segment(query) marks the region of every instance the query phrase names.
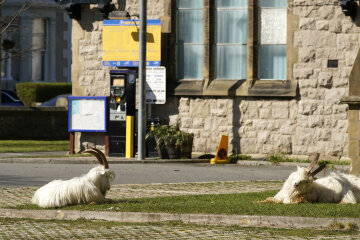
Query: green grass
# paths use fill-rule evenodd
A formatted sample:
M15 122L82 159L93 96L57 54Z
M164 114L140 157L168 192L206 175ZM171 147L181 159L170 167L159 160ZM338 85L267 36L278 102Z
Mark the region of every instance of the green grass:
M9 152L37 152L58 151L68 151L69 149L69 141L67 140L50 141L30 140L0 140L0 153Z
M296 158L292 158L288 157L284 154L280 154L282 153L278 154L268 155L267 160L275 164L277 163L286 162L305 163L309 163L312 161L310 160L301 160ZM350 162L348 161L330 160L319 160L319 165L323 164L327 164L330 168L334 165L350 165Z
M110 204L88 205L81 205L66 207L61 209L68 210L116 211L123 212L153 212L176 213L198 213L221 214L256 215L261 215L315 217L345 217L360 218L360 204L295 204L256 203L256 201L265 200L267 197L276 195L276 191L264 191L266 192L254 193L232 194L206 195L193 195L149 198L118 200ZM34 205L29 204L27 205L22 205L15 207L18 209L41 209Z

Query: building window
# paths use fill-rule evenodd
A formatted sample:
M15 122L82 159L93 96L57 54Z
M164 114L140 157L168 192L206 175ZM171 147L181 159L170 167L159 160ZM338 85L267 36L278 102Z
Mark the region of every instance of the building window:
M48 33L48 29L47 19L37 18L33 19L32 30L32 81L46 81L48 73L48 51L47 47Z
M176 40L177 47L177 79L203 79L203 53L204 49L203 42L203 0L177 0L177 42Z
M259 51L259 79L265 79L286 80L286 60L287 16L287 0L259 0L259 14L260 20L258 25L259 27L259 44L260 42Z
M292 70L289 66L294 65L296 50L292 48L287 48L288 44L292 45L292 39L287 37L293 35L295 30L287 27L288 13L291 19L292 13L287 11L287 0L177 0L172 6L177 13L172 26L176 26L176 38L172 38L176 54L176 76L178 81L174 90L175 95L238 96L296 96L297 80L286 78L292 75ZM181 81L188 80L204 80L202 81Z
M215 7L215 51L215 79L246 79L246 68L247 33L247 0L230 0L226 1L222 0L215 0Z

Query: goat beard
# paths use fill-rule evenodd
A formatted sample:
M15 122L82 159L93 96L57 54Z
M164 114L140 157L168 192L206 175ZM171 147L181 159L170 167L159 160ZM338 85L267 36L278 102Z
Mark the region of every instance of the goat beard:
M292 203L300 203L307 202L306 197L306 191L300 191L302 190L298 188L294 188L289 195L290 198Z

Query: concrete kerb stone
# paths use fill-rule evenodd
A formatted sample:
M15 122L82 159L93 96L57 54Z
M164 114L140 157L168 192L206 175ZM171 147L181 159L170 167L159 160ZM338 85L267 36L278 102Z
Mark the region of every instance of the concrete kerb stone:
M11 218L24 218L48 220L76 220L80 219L95 220L103 220L117 222L140 223L166 222L173 221L178 221L184 223L188 223L208 225L236 225L246 227L260 227L283 228L293 228L298 229L309 228L324 229L328 228L335 223L340 223L345 226L348 224L355 224L360 227L360 219L354 218L316 218L302 217L280 216L260 216L238 215L195 214L180 214L158 213L132 212L95 212L91 211L63 210L26 210L4 209L0 209L0 217Z
M263 161L259 160L260 161L248 160L242 160L237 162L238 165L251 166L277 166L275 165L284 166L291 166L295 167L298 166L302 167L306 167L310 164L308 163L303 163L289 162L285 162L275 163L267 161ZM334 165L333 168L337 170L348 171L350 168L350 166L348 165Z

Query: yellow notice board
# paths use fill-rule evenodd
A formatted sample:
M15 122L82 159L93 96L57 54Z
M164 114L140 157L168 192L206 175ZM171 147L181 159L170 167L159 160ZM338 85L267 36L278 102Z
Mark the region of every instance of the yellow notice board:
M103 25L103 66L128 67L139 67L139 34L140 20L120 19L115 20L104 20ZM161 60L161 20L147 20L147 45L146 56L147 66L160 66Z

